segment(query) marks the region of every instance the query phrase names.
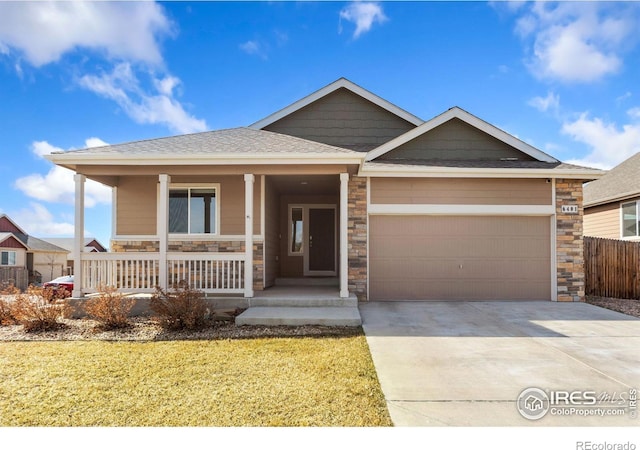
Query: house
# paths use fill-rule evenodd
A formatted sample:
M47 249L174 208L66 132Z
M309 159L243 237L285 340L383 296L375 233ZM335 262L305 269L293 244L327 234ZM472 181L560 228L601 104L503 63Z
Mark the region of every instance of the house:
M20 289L24 290L30 284L38 284L49 281L64 274L66 263L67 250L29 235L4 213L0 217L0 282L13 284Z
M640 199L640 153L637 153L609 171L599 179L586 184L584 188L584 235L588 236L617 239L634 240L640 240L638 206Z
M64 248L68 252L65 272L68 276L73 274L74 261L73 257L74 253L74 238L44 238L43 240L59 247ZM82 251L87 253L100 252L107 252L107 248L100 243L96 238L90 237L85 237Z
M426 121L342 78L249 126L54 153L46 158L75 172L75 241L84 242L84 185L87 178L113 188L113 235L110 253L82 253L75 247L76 298L93 291L102 283L140 292L151 291L155 285L168 286L183 279L210 294L238 294L247 299L264 296L279 279L335 279L337 293L342 299L355 295L361 301L485 299L583 301L584 291L582 232L582 184L600 177L604 172L564 163L456 106Z

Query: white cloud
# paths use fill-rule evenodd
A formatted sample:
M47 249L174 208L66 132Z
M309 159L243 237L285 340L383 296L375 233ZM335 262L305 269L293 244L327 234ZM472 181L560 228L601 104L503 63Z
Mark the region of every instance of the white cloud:
M628 110L627 113L632 119L639 120L640 122L640 107L635 107Z
M616 98L616 103L619 105L627 100L632 97L632 93L628 91L621 95Z
M173 25L164 12L163 8L154 2L73 2L39 1L37 2L0 2L0 53L16 53L34 66L38 67L59 60L62 55L79 48L90 49L106 53L109 58L125 59L157 65L163 60L157 41L158 36L173 34Z
M640 151L640 124L632 109L630 114L631 122L620 127L614 123L608 123L599 118L590 118L587 113L582 113L576 121L563 123L562 132L576 141L581 142L590 147L591 151L585 158L578 160L566 161L570 163L606 169L613 167Z
M259 42L260 41L254 40L250 40L239 45L238 47L244 52L250 55L254 55L266 60L267 58L267 51L264 45Z
M129 63L119 63L111 73L104 73L100 75L84 75L78 79L78 84L82 87L108 99L115 101L134 122L145 124L162 124L179 133L189 133L207 130L207 126L205 121L194 117L186 112L180 102L174 98L173 91L180 81L177 77L169 76L159 79L150 74L156 93L148 93L141 86Z
M623 52L636 42L635 34L638 26L638 12L637 5L630 4L626 5L614 4L610 5L605 2L535 2L518 21L515 31L525 39L533 38L532 53L528 58L528 66L535 75L542 78L567 82L593 82L620 71L623 63L622 56Z
M374 23L382 24L388 20L384 13L380 4L376 2L365 2L357 1L351 3L342 9L339 14L340 20L344 19L355 24L356 28L352 37L356 39L361 35L369 31Z
M553 92L549 92L546 97L535 97L529 100L528 104L542 112L553 111L557 111L560 105L559 100L559 95L554 94Z
M64 54L79 50L92 50L114 62L113 72L100 75L86 74L77 78L79 85L101 96L113 100L137 123L166 125L173 131L185 133L206 130L206 123L188 114L181 103L176 99L175 90L180 84L180 79L169 74L157 78L151 70L162 70L163 62L159 41L162 37L174 35L174 25L166 15L163 7L153 1L131 2L70 2L40 1L36 2L0 2L0 54L15 56L16 62L16 73L22 77L21 60L37 67L58 61ZM136 73L146 73L150 78L150 87L141 87Z
M19 178L15 181L14 186L26 195L37 200L56 203L74 204L75 191L74 172L59 166L53 166L46 175L36 173ZM111 204L111 188L91 180L88 180L85 185L85 207L92 207L98 204ZM49 153L63 151L63 149L54 146L45 141L37 141L32 144L31 151L39 157ZM94 137L89 139L85 142L88 147L98 144L105 145L104 141Z
M44 236L69 235L74 235L74 227L73 223L67 222L59 222L55 220L53 215L44 205L34 202L30 202L29 208L24 208L10 214L11 218L23 228L29 235Z
M85 142L86 147L89 148L105 146L109 145L109 144L99 138L95 137L90 137L92 138L88 138Z

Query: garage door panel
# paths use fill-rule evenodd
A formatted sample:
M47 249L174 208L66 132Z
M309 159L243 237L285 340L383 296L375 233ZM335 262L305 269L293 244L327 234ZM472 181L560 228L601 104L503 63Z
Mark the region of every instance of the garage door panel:
M376 300L491 300L529 300L533 299L538 300L548 299L548 286L544 286L539 282L529 280L517 282L513 281L497 284L490 280L478 281L474 283L460 283L456 280L435 280L428 283L420 284L418 288L411 287L410 280L399 280L395 282L371 283L372 292L377 292Z
M371 298L375 300L404 299L408 300L427 299L550 299L550 229L548 217L504 217L460 216L372 216L370 222L370 286Z

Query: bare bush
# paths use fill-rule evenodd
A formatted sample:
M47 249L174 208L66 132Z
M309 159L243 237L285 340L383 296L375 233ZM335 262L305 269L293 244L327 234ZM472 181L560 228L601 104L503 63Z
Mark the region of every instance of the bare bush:
M12 325L18 323L13 312L13 300L21 291L11 283L3 283L0 286L0 325Z
M4 283L0 283L0 296L12 296L16 295L20 293L20 289L17 288L13 283L3 282Z
M99 289L100 294L97 296L84 301L83 308L86 313L90 318L99 322L102 328L107 330L130 327L129 314L135 303L135 299L127 298L115 288L110 286L101 286Z
M211 313L204 298L204 293L195 289L191 289L187 282L182 281L169 292L157 287L155 292L150 301L150 308L154 313L158 315L158 320L163 327L167 329L174 330L189 329L190 330L202 328L206 325Z
M0 325L12 325L17 323L16 319L13 312L13 300L6 298L0 298Z
M64 326L60 319L70 316L72 308L68 301L63 298L58 298L57 294L50 289L46 289L41 287L29 286L26 292L16 295L11 307L13 316L18 323L22 325L27 332L56 330Z

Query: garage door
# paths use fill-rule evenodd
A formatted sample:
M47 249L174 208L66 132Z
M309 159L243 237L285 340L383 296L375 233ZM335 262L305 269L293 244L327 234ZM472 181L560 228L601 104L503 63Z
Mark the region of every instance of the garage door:
M369 228L370 236L370 299L375 300L487 300L550 299L550 219L545 217L475 216L371 216Z

